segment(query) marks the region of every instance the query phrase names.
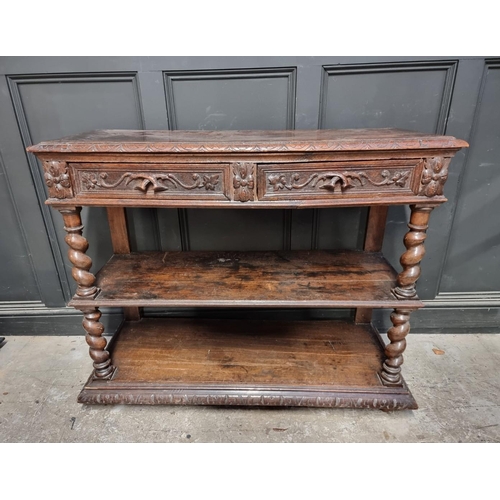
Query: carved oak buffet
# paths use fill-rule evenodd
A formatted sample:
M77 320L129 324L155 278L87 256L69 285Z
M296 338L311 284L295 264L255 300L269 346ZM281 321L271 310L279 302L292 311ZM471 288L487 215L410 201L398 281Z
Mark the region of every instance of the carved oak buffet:
M423 307L415 292L429 219L432 209L446 201L443 190L451 157L468 143L448 136L437 136L393 129L363 130L267 131L97 131L28 147L42 162L49 195L47 202L62 213L73 276L78 286L70 305L82 311L94 371L77 399L83 403L262 405L403 409L418 408L400 373L411 311ZM335 206L369 206L364 251L208 252L130 252L124 207L310 208ZM141 318L141 307L206 307L355 308L353 321L253 321ZM82 206L107 206L114 255L96 275L92 274L80 213ZM409 204L412 210L399 275L381 255L387 207L396 204ZM98 307L123 306L126 321L107 347ZM388 332L389 344L385 346L371 325L372 308L392 308L392 326Z

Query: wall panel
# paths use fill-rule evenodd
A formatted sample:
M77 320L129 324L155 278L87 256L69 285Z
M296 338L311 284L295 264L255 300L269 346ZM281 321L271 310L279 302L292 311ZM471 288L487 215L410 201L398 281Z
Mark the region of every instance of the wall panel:
M22 303L40 301L40 295L31 257L25 239L8 178L7 178L2 158L0 154L0 192L1 220L0 232L3 243L0 247L0 308L5 301L7 307L8 302L17 302L20 298Z
M500 201L500 61L488 63L485 68L481 93L476 113L472 138L465 169L460 188L460 203L456 210L440 290L445 296L454 293L463 295L470 293L483 292L488 296L493 297L492 292L497 292L496 300L500 301L500 234L499 225Z

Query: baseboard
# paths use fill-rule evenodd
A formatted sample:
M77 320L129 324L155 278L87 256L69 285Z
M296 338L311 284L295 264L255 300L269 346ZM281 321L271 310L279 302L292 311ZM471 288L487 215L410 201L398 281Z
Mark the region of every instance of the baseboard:
M423 309L413 312L411 318L411 333L500 333L500 307L478 307L460 308L427 306ZM0 312L0 335L84 335L81 312L70 308L49 308L37 307L31 309L11 311L5 310ZM280 320L343 319L351 315L351 310L333 309L208 309L199 308L197 309L151 309L145 311L145 316L218 318L225 319L255 319ZM105 327L105 334L110 335L117 330L123 319L120 309L102 309L101 321ZM374 310L373 324L382 334L390 328L390 310Z
M2 336L15 335L83 335L85 332L82 326L82 312L69 308L48 308L38 307L33 309L4 311L0 311L0 332ZM102 309L102 316L100 320L105 328L105 334L112 334L117 330L123 319L122 311L116 310L106 310Z
M441 334L452 333L500 333L500 307L463 307L459 308L453 307L433 307L426 304L426 307L412 313L410 321L412 334L423 333L436 333ZM378 310L374 312L373 323L379 332L386 332L391 325L390 316L391 310Z

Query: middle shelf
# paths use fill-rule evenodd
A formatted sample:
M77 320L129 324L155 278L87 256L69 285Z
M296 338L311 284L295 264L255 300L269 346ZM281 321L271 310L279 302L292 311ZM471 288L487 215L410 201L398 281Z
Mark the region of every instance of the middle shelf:
M397 273L381 254L358 251L317 251L223 252L148 252L114 255L97 274L96 284L101 291L95 299L74 298L69 304L73 306L200 307L268 307L351 308L355 307L382 308L404 307L414 309L422 307L422 302L416 297L409 300L399 300L390 291L395 285Z

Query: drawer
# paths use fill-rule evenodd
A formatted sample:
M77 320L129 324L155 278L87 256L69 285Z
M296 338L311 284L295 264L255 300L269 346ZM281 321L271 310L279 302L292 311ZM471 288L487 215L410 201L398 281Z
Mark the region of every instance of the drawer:
M329 162L282 164L259 164L257 168L258 184L258 200L330 199L334 197L362 197L372 193L377 193L383 197L386 192L389 197L394 194L411 195L417 194L422 167L421 158L412 160L388 160L367 163Z
M106 163L102 164L90 163L69 163L75 195L79 197L106 198L124 199L123 198L194 199L229 200L229 164L180 164Z
M142 201L149 206L168 204L188 206L191 202L217 206L223 206L227 203L240 206L246 202L254 203L271 201L294 202L314 202L338 204L347 197L350 204L385 199L388 203L403 202L425 193L420 186L425 160L421 158L359 161L295 161L267 163L255 161L232 161L229 157L225 162L207 163L141 162L76 162L44 161L45 176L50 197L58 199L73 198L83 204L97 204L105 200L117 200L130 204Z

